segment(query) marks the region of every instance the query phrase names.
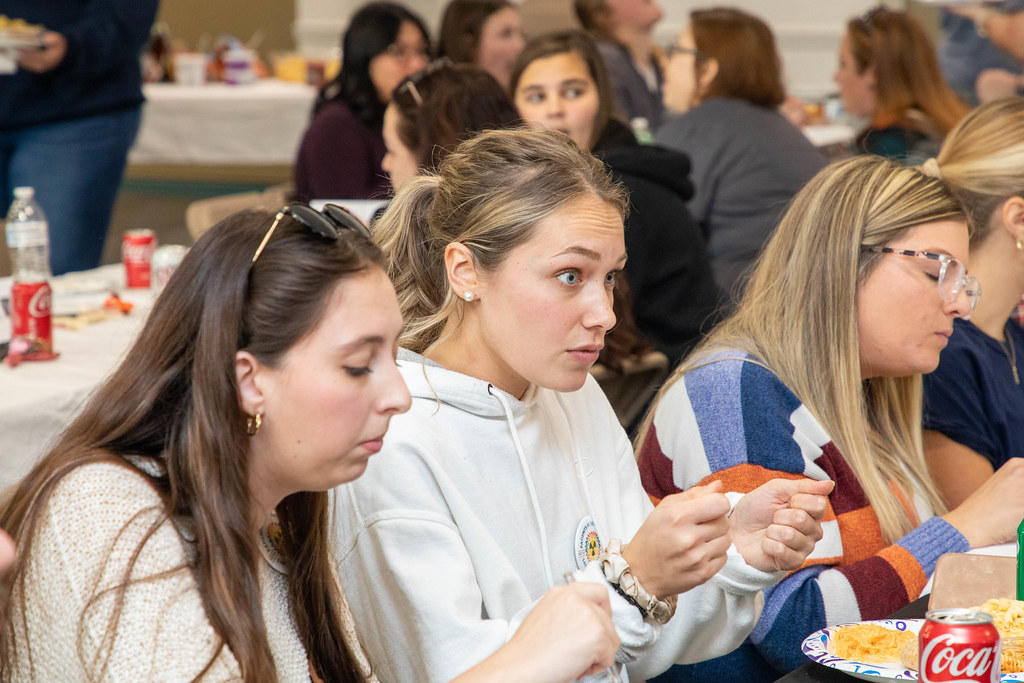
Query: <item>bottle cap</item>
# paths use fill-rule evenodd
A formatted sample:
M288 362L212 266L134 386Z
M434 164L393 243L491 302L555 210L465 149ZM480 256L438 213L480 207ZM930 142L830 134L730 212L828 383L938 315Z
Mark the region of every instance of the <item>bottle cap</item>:
M22 186L14 188L13 193L15 198L22 199L34 198L34 188L30 186Z

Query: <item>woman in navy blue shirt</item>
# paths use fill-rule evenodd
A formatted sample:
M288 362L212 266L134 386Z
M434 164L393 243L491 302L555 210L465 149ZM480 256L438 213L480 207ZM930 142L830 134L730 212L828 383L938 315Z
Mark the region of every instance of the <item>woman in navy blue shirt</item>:
M950 132L936 160L926 161L923 171L946 179L965 208L973 228L970 246L970 272L978 278L984 291L970 320L956 320L953 336L941 355L938 370L924 378L924 447L931 471L948 506L956 506L1011 457L1024 457L1024 329L1010 318L1024 292L1024 102L1018 98L989 103L973 111Z

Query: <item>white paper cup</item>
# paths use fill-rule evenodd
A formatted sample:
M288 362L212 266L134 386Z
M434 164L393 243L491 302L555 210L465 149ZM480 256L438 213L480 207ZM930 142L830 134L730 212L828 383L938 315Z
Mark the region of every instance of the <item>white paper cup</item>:
M175 82L181 85L192 86L197 86L205 83L207 58L205 54L184 52L174 54L172 60L173 73Z

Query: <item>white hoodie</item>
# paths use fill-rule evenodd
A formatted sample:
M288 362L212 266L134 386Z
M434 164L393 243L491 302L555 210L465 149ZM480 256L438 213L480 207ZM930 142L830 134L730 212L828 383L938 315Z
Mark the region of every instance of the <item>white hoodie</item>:
M627 543L653 508L642 487L631 446L598 384L591 378L576 392L562 393L532 386L521 401L483 381L444 369L420 356L403 351L399 365L413 397L411 411L393 418L382 449L359 480L337 489L337 549L341 576L365 649L381 682L447 681L484 659L508 640L535 602L567 573L582 569L577 579L604 582L598 563L588 561L613 536ZM716 657L737 647L754 626L762 603L760 590L777 582L782 575L751 569L733 549L725 567L707 583L680 596L676 616L664 627L642 620L638 611L608 586L616 626L623 643L616 658L627 664L631 680L641 680L664 671L675 662L688 663Z

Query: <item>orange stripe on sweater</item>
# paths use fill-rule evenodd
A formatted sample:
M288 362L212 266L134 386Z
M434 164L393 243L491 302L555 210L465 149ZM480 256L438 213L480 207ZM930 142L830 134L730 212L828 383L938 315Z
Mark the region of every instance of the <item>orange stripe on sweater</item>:
M844 558L842 564L847 565L857 562L877 554L879 550L885 546L882 536L878 519L871 507L865 507L838 515L838 523L843 541Z

